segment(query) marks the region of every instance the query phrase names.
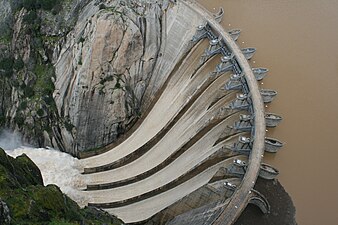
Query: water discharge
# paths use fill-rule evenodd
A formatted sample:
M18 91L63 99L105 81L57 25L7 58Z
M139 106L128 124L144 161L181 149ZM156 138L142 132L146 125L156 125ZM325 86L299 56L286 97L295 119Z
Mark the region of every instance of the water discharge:
M7 154L13 157L16 157L20 155L25 154L34 161L33 162L39 167L43 178L44 185L53 184L59 186L63 193L67 194L71 198L75 201L81 206L84 206L84 202L88 202L83 194L79 190L84 187L84 179L82 178L80 173L81 169L78 159L74 158L68 154L52 149L38 148L34 148L21 145L20 135L6 131L7 132L2 132L0 139L0 146L5 150Z
M18 133L14 132L5 129L0 132L0 147L7 150L12 150L24 145L22 141L21 142L22 138L21 135Z
M277 99L268 107L267 111L281 114L284 118L283 122L277 129L268 131L269 136L276 137L286 142L286 146L277 154L276 158L268 155L266 161L281 170L279 178L294 199L297 209L297 219L300 224L310 225L325 224L336 224L338 217L336 211L338 207L338 195L334 194L338 188L338 183L335 178L338 168L336 147L338 144L334 128L338 126L338 103L336 99L338 95L338 83L337 68L338 31L336 27L338 23L338 1L300 0L296 1L236 0L231 1L211 0L200 0L211 11L217 10L219 6L223 6L225 13L222 25L228 29L239 28L243 30L238 43L243 47L258 47L258 52L251 61L253 67L263 66L270 69L270 74L263 82L262 87L276 89L279 93ZM80 176L80 166L77 160L66 154L50 149L35 149L27 147L18 147L22 144L14 137L3 146L11 156L16 156L24 152L41 168L45 184L53 183L59 185L61 189L79 203L83 197L76 189L84 185L76 178Z

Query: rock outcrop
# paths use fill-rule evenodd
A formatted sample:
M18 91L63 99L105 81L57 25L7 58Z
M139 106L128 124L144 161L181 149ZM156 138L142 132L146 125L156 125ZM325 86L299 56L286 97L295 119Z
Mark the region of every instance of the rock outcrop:
M10 224L11 222L10 212L8 207L6 203L0 199L0 223L3 224Z
M99 147L111 143L123 132L130 127L140 114L140 109L142 98L152 73L157 58L160 45L161 17L161 8L155 3L144 6L145 13L141 16L134 12L131 5L122 5L117 2L110 4L101 4L97 6L93 3L88 4L79 16L79 20L72 32L67 35L67 39L55 64L56 76L54 97L59 114L63 117L69 119L72 129L61 129L62 143L65 149L71 149L76 152Z
M1 128L5 127L20 131L23 135L24 141L36 146L50 146L59 147L55 141L54 146L51 140L59 133L58 130L66 124L66 120L58 115L53 97L55 72L53 64L53 54L59 45L63 43L63 39L72 28L77 20L80 9L84 7L88 1L57 1L53 2L45 0L39 1L18 0L14 1L7 1L3 0L0 5L1 18L0 23L1 30L0 39L0 82L1 86L0 97L0 124Z
M42 176L37 166L25 155L20 156L15 159L9 156L0 148L0 223L5 225L14 224L49 224L53 222L53 224L67 223L68 224L114 224L112 225L124 224L120 220L94 208L90 208L80 209L78 205L68 197L62 193L58 187L54 185L43 186Z
M0 37L0 81L1 85L0 102L0 125L22 132L25 141L35 146L50 146L76 155L81 151L99 148L113 142L123 133L129 129L146 109L166 79L164 71L169 69L173 62L161 60L165 50L167 22L165 12L172 3L152 0L140 1L64 1L53 3L46 1L16 1L11 3L3 0L0 9L4 16L0 23L1 27L9 24L13 29L10 35ZM13 18L9 12L15 12Z

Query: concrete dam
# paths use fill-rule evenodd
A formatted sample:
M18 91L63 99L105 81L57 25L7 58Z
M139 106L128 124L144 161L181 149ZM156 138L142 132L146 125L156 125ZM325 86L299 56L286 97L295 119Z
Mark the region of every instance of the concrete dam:
M255 52L254 48L239 48L236 42L241 30L226 31L219 23L224 12L222 8L217 15L212 15L196 2L179 0L174 2L168 2L163 23L165 40L155 67L156 72L165 79L145 113L129 132L114 144L107 146L91 155L83 155L81 161L83 168L82 178L84 185L82 192L86 197L88 205L95 206L117 216L127 223L144 223L162 213L161 224L233 224L249 203L255 204L265 213L269 212L269 204L266 198L253 189L258 176L267 179L273 179L279 171L261 162L265 151L275 152L283 145L280 141L265 136L266 127L275 127L282 118L275 114L265 112L264 105L272 101L277 92L259 88L257 81L263 79L268 70L264 68L251 68L248 61Z

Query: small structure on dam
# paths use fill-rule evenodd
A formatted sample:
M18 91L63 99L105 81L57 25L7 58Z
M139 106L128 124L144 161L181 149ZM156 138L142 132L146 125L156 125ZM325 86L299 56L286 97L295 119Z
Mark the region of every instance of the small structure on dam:
M265 113L264 104L270 103L277 94L274 90L260 89L257 83L266 76L268 68L251 68L248 61L257 50L251 47L240 49L236 43L240 33L239 29L227 31L219 24L224 13L223 9L215 15L210 14L196 2L180 0L169 3L164 11L163 24L166 39L155 67L162 71L163 76L167 77L154 101L136 129L118 145L97 155L81 159L83 167L84 196L88 199L87 205L95 206L117 216L127 223L160 224L233 224L249 203L258 206L264 214L271 210L267 199L253 188L258 176L267 179L273 179L279 174L278 170L269 165L261 163L265 152L276 152L283 144L276 139L265 137L266 127L275 127L281 121L281 117L272 113Z

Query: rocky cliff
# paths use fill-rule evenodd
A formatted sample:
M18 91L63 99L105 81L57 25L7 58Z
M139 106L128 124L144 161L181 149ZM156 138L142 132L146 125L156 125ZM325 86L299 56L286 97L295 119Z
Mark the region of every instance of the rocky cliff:
M68 197L62 193L58 187L54 185L43 186L43 181L40 171L36 165L25 155L20 156L15 159L9 156L0 148L0 224L4 225L15 224L19 225L24 224L28 225L47 224L110 224L114 225L123 224L120 220L94 208L88 208L80 209L78 205Z
M0 41L0 123L1 127L9 127L22 133L26 142L38 146L51 146L75 155L80 151L98 148L113 142L123 133L130 128L145 110L165 80L164 69L168 67L167 63L160 60L164 51L165 34L163 30L167 29L166 12L171 3L164 1L147 0L109 1L67 0L51 1L19 0L15 1L1 0L0 5L1 18L0 23L1 34Z

